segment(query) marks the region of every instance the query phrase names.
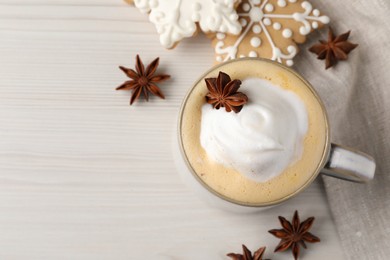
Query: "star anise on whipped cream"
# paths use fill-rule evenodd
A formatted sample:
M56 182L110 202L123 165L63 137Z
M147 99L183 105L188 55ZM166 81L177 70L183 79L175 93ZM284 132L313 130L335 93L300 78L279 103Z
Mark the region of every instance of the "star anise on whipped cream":
M295 211L293 218L291 223L281 216L279 216L279 220L283 228L284 229L274 229L267 231L282 240L280 242L274 251L277 252L281 251L285 251L290 248L292 248L292 252L295 260L297 260L299 256L300 250L300 245L302 245L306 250L306 246L305 242L313 243L320 242L320 239L309 232L308 232L312 225L314 221L315 217L310 217L301 223L299 218L298 211Z
M238 254L232 253L226 254L233 260L263 260L263 255L265 251L266 247L262 247L260 248L252 254L250 250L244 245L242 245L243 250L243 254Z
M241 85L241 81L237 79L231 80L230 76L225 73L220 71L217 78L205 78L206 85L209 91L206 97L207 103L211 104L215 109L219 109L221 107L225 107L225 110L228 112L234 111L236 113L240 112L244 104L248 103L248 98L245 94L241 92L237 92Z
M136 63L135 70L121 66L119 67L131 80L124 82L123 84L116 88L116 90L132 90L132 95L130 101L130 105L136 100L140 97L142 92L147 102L149 99L149 93L150 93L163 99L165 98L164 95L160 89L156 84L157 83L164 81L171 77L168 75L154 75L156 71L159 64L159 58L157 58L150 63L146 68L146 70L138 54L136 57Z
M318 55L317 59L324 60L325 58L326 68L327 69L335 65L336 65L339 60L347 60L349 53L359 45L352 43L348 40L351 30L336 37L333 32L331 28L329 28L328 37L328 41L320 40L320 43L312 46L309 51Z

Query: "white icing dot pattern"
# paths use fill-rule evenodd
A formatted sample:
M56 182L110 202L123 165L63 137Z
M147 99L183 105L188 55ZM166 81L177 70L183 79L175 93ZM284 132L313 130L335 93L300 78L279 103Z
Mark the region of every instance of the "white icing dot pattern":
M278 4L279 7L285 7L287 4L285 0L278 0L277 4Z
M295 34L305 35L325 24L329 23L329 18L321 14L318 9L313 9L312 5L306 0L299 1L295 0L242 0L238 15L241 19L239 21L243 27L240 35L236 36L226 35L224 40L217 37L213 42L217 56L222 58L222 61L248 56L253 57L261 56L284 63L289 66L293 65L293 58L298 53L298 49L292 39ZM239 46L244 42L248 49L246 53L241 53L245 48L239 50ZM273 38L275 33L279 34L281 37L277 40ZM265 48L271 48L272 51L262 51L263 46ZM300 30L291 29L292 25ZM298 12L296 6L303 10ZM230 1L228 0L213 0L216 1ZM228 39L229 45L224 41ZM290 43L287 48L283 47ZM138 2L143 0L134 0ZM277 8L278 12L274 12Z
M251 46L255 48L259 47L261 44L261 39L257 37L252 37L251 41L250 42Z
M250 4L246 3L242 5L242 9L246 12L248 12L251 8Z
M281 28L282 27L280 23L277 22L273 24L273 28L276 30L280 30Z
M272 24L271 20L269 18L265 18L263 21L264 25L268 26Z
M293 33L292 32L290 29L284 29L282 33L283 37L286 38L291 38Z
M254 25L252 29L252 31L256 34L262 33L261 32L262 30L260 26L258 25Z
M242 26L245 27L247 24L247 20L245 18L241 18L239 21Z
M265 10L268 12L272 12L274 10L274 6L272 4L268 3L265 7Z

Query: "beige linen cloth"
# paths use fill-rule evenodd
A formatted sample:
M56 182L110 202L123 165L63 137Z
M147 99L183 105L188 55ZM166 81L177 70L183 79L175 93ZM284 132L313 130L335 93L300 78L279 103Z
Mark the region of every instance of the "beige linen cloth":
M371 155L376 159L377 165L375 179L367 184L352 183L325 176L323 178L332 213L347 257L351 259L390 259L390 0L348 0L326 1L312 0L313 4L330 17L331 21L330 25L337 34L352 30L350 41L360 45L350 53L348 61L339 63L336 67L324 70L324 62L316 59L314 55L306 50L321 38L325 39L327 35L326 29L311 34L307 43L301 46L301 52L295 60L295 69L311 82L323 100L328 111L331 128L331 138L332 142L354 147Z

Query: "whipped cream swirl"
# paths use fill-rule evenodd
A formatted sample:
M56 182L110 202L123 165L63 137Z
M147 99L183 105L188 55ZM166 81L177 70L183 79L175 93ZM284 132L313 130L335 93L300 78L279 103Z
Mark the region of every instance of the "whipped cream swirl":
M303 151L303 141L308 129L308 113L302 100L293 92L274 85L269 81L257 78L249 78L242 81L240 91L248 95L249 101L239 113L227 113L224 108L217 110L208 104L203 105L202 112L200 142L210 158L226 167L233 168L248 178L258 182L265 182L281 174L287 167L301 158Z

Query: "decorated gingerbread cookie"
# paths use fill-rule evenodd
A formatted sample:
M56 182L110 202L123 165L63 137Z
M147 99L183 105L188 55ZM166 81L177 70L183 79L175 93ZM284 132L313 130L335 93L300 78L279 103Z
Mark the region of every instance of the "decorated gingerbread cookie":
M167 48L173 48L178 42L184 38L193 36L197 32L198 26L204 33L221 32L228 35L230 34L237 35L241 32L241 25L238 21L238 16L235 10L238 0L134 0L135 5L142 13L149 13L149 20L155 25L160 37L160 41L163 46Z
M216 58L216 62L221 62L242 57L262 57L271 59L292 66L294 57L298 52L297 43L303 43L310 32L321 27L325 24L329 23L329 18L321 14L319 10L313 8L312 4L307 1L301 0L243 0L237 10L239 17L239 21L243 28L241 34L236 36L223 33L216 33L212 42L215 49Z

